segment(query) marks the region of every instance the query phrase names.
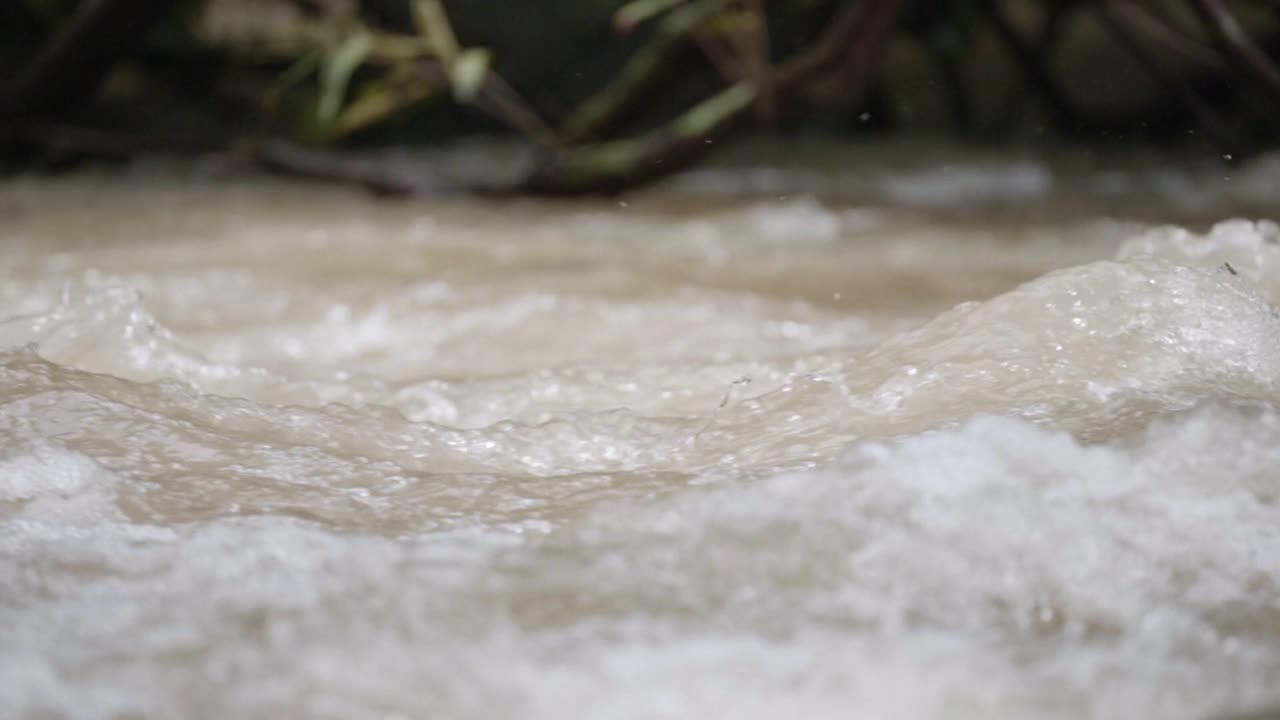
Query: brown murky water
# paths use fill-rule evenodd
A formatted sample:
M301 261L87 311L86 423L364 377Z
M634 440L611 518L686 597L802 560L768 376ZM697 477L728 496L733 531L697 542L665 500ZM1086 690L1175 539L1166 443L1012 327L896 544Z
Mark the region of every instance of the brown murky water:
M969 159L925 168L707 170L625 203L382 203L340 191L258 180L234 183L145 176L13 181L0 192L0 717L25 718L761 718L1218 717L1280 702L1280 493L1280 230L1268 222L1224 222L1207 234L1153 226L1164 218L1202 229L1245 211L1266 218L1274 161L1212 181L1165 169L1062 174L1037 163Z

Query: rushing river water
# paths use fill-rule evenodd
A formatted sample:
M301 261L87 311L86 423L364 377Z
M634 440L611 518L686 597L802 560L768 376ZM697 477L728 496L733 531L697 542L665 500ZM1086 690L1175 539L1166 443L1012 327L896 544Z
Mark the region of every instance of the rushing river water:
M1085 173L1070 184L1036 163L974 164L846 176L843 199L822 194L823 174L769 170L695 173L667 191L618 203L378 202L349 192L260 180L231 182L105 177L10 181L0 201L0 718L76 718L1221 718L1280 703L1280 318L1280 229L1264 221L1280 172L1265 160L1231 178L1195 179L1170 171Z

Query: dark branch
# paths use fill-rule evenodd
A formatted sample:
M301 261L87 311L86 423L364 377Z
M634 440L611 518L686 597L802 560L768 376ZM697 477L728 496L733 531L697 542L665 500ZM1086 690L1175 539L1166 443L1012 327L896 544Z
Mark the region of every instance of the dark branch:
M244 146L239 152L251 163L271 172L288 176L352 185L382 196L414 196L435 194L440 191L439 185L427 179L399 174L379 163L366 162L321 151L312 150L280 141L271 141Z
M1186 107L1209 139L1228 155L1239 154L1243 148L1242 140L1232 132L1223 118L1209 103L1205 101L1188 81L1176 72L1171 72L1147 46L1148 38L1159 38L1167 45L1167 36L1157 29L1156 19L1133 14L1132 10L1139 10L1125 0L1108 0L1102 8L1101 15L1106 26L1152 77L1164 85L1175 99Z
M1049 64L1043 55L1006 17L998 0L978 0L976 4L987 17L995 31L1012 55L1025 76L1033 92L1037 93L1050 112L1055 128L1064 135L1071 136L1079 132L1080 122L1078 115L1058 82L1049 69Z
M743 126L758 101L758 89L748 80L735 83L658 128L632 138L567 149L546 157L515 191L539 194L612 194L669 175L692 165L714 149L717 141ZM888 38L907 0L882 0L875 3L845 4L813 48L786 61L773 76L773 93L782 107L810 88L811 84L836 76L847 80L847 96L860 99L873 77Z
M1280 67L1261 49L1255 44L1238 20L1219 0L1190 0L1193 7L1216 40L1224 46L1240 67L1267 91L1276 103L1280 103Z
M650 41L633 54L614 80L584 102L562 123L561 136L571 143L589 142L609 135L642 111L651 97L666 88L666 81L689 54L693 31L720 7L723 0L698 0L673 12L661 22Z

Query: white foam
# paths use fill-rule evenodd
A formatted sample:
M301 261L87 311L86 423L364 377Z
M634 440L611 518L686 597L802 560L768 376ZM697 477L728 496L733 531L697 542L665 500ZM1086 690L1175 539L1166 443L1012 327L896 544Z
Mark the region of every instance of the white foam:
M110 477L87 457L67 453L47 445L40 445L24 453L0 461L0 501L28 500L47 495L71 496L77 492L107 482Z
M857 447L835 466L735 486L688 491L654 504L625 494L545 537L515 544L487 534L445 533L395 539L349 534L285 518L219 519L174 533L148 530L107 512L90 528L26 545L24 562L40 572L8 575L10 636L1 663L23 682L0 702L14 716L43 709L81 718L177 712L194 690L202 700L194 717L268 717L273 708L358 718L431 712L456 718L688 717L732 709L737 717L816 716L1130 717L1147 712L1190 719L1276 700L1272 679L1280 669L1280 608L1273 588L1280 587L1279 418L1270 410L1212 408L1157 424L1130 443L1084 448L1067 436L1005 418L978 419L952 431ZM0 525L6 539L29 534L21 516Z
M1125 261L1147 258L1159 258L1185 265L1222 270L1242 274L1262 288L1272 304L1280 301L1280 226L1270 221L1231 220L1216 224L1207 234L1201 235L1176 226L1157 228L1144 233L1125 243L1118 252L1118 259Z
M1280 701L1280 331L1275 313L1274 224L1231 222L1201 236L1166 228L1135 237L1115 255L1125 223L967 229L876 209L849 212L803 197L670 216L636 207L607 214L511 206L391 206L287 191L152 188L133 199L121 188L47 197L27 181L0 191L31 206L16 234L32 247L0 255L0 294L11 314L0 333L0 716L257 718L868 717L1216 717ZM1036 191L1015 173L1008 195Z

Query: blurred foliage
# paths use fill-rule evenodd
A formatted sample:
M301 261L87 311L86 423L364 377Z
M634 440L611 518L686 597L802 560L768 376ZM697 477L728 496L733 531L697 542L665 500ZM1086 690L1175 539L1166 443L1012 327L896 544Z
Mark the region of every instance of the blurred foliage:
M179 137L210 148L265 136L309 143L425 143L477 132L516 132L544 150L527 188L587 190L630 185L699 159L704 139L751 127L781 132L943 131L975 141L1051 136L1071 142L1193 141L1233 157L1255 152L1278 139L1280 16L1277 3L1255 0L543 0L532 2L437 0L16 0L0 6L0 128L29 142L33 125L53 123L147 137ZM660 172L635 164L669 162Z

